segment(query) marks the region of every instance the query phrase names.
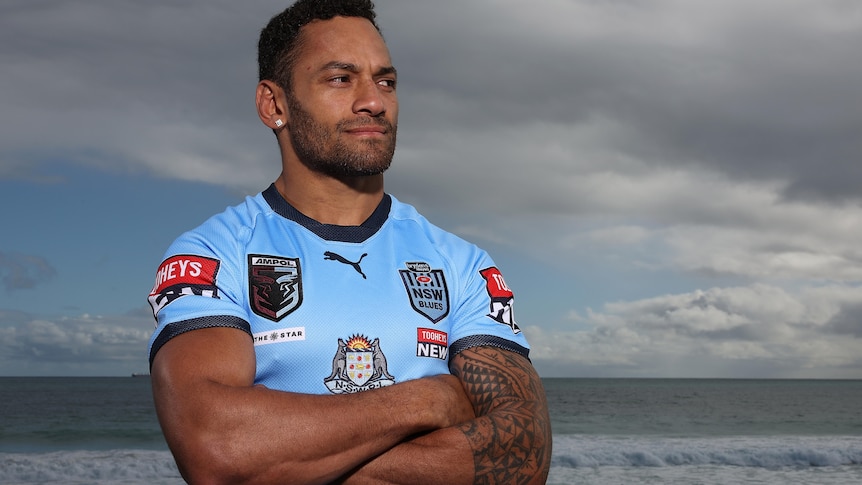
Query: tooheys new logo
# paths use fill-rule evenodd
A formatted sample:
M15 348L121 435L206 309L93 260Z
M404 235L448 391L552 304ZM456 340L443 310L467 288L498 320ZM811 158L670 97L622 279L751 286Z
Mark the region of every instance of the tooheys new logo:
M156 318L159 311L170 303L183 296L195 295L219 298L216 282L216 277L221 263L217 260L200 256L186 255L178 255L166 259L160 266L157 272L155 284L148 299Z
M487 316L501 324L509 326L516 335L521 332L514 319L513 304L513 292L506 284L500 271L495 267L491 267L479 272L486 281L487 291L490 297L490 312Z

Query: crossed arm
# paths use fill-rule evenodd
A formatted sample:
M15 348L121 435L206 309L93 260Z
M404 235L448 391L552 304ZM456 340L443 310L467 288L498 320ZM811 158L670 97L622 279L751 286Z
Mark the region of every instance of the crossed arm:
M161 347L153 362L153 389L157 412L167 440L183 476L191 483L329 483L339 480L346 484L383 483L544 483L550 463L551 435L544 394L538 377L527 359L509 352L486 347L465 350L450 360L451 375L435 376L351 395L311 395L281 392L253 385L255 365L253 344L247 334L232 328L199 329L176 337ZM344 416L359 406L386 420L344 420Z
M344 484L396 483L401 484L545 484L549 470L552 447L550 422L545 395L540 379L527 359L517 354L492 347L477 347L461 352L450 361L450 369L461 381L473 406L477 417L455 426L438 430L405 442L374 459L345 479Z
M552 437L545 393L540 379L530 362L520 355L490 347L480 347L463 352L454 358L451 365L454 375L460 378L474 407L477 418L457 427L468 439L474 460L475 476L473 483L504 484L544 484L549 470L552 448Z

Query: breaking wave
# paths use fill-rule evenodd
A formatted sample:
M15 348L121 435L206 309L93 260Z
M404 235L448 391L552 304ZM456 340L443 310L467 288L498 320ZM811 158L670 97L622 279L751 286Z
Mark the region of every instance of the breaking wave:
M10 485L35 484L104 485L122 483L132 485L172 485L185 483L181 478L171 455L168 451L132 450L110 450L106 451L64 451L45 453L0 453L0 483Z
M787 467L830 467L862 464L862 437L797 437L793 436L769 437L664 438L654 437L618 437L579 435L555 436L552 466L573 468L614 466L619 467L667 467L691 465L710 465L775 469Z

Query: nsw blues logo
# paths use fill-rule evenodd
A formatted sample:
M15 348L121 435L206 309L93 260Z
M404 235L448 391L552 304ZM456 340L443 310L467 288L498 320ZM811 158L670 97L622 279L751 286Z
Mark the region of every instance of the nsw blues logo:
M449 314L449 294L443 270L439 269L432 270L429 264L424 262L406 262L407 269L399 271L413 309L427 318L433 323L437 323Z
M249 255L249 299L251 308L255 314L272 321L277 322L298 308L302 302L302 283L300 262L298 258L286 258L278 256L254 255Z

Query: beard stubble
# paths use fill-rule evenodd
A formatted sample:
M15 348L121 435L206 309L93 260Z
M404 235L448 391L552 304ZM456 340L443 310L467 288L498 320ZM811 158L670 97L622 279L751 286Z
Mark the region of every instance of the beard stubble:
M323 174L338 178L376 175L385 172L391 164L395 150L397 126L382 117L360 117L354 120L341 120L332 129L319 122L303 108L297 99L288 95L288 106L290 113L289 135L294 150L302 163L310 169ZM376 125L384 128L389 136L383 139L359 139L351 148L340 136L346 130L369 125Z

